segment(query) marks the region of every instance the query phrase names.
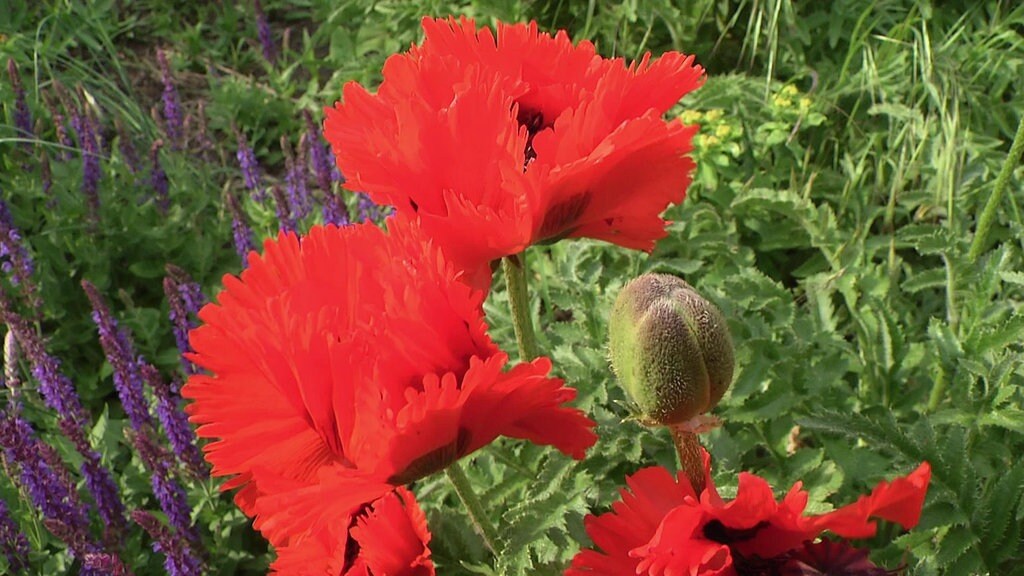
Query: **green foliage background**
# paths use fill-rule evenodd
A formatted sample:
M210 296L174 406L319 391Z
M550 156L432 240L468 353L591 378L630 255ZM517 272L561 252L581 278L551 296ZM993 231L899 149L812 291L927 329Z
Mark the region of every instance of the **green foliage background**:
M280 137L295 143L304 129L300 112L332 104L347 80L376 85L384 58L418 40L421 15L465 14L487 23L536 19L544 30L567 29L575 40L592 39L604 55L637 58L646 51L692 52L708 70L708 83L671 112L701 126L695 156L699 167L686 203L669 210L670 234L650 256L594 242L574 241L529 250L531 301L542 350L553 358L556 372L581 391L577 405L598 420L600 440L583 463L522 442L500 441L473 456L465 467L507 543L507 554L493 559L469 525L443 475L412 487L427 510L440 574L559 574L586 540L582 518L608 509L627 475L648 464L676 467L669 435L623 420L629 412L607 366L605 347L608 314L619 287L642 271L680 274L724 311L739 354L736 381L716 412L726 424L706 437L718 482L728 494L740 469L762 474L780 492L803 480L815 512L849 502L875 484L929 460L935 471L921 526L907 535L889 527L870 543L876 560L892 567L906 561L911 574L1024 574L1022 541L1024 329L1024 231L1020 171L1013 174L979 258L968 255L975 230L1024 108L1024 7L1013 1L837 0L564 1L560 0L264 1L281 56L274 66L261 57L253 8L249 2L14 1L0 19L0 60L19 63L38 137L25 144L15 133L12 87L0 82L0 188L35 259L43 303L40 326L95 418L94 438L132 507L155 508L144 469L123 436L124 421L79 282L88 278L104 292L144 353L170 374L178 367L161 286L165 263L178 264L215 295L223 273L239 271L223 194L242 190L232 127L244 131L273 182L284 176ZM42 189L38 157L61 153L44 99L57 83L82 87L108 129L120 121L143 153L161 133L150 111L161 96L155 50L167 50L188 114L197 115L202 101L216 149L208 162L165 148L160 156L170 180L172 208L165 217L144 196L145 178L132 174L117 153L103 159L101 226L86 225L79 157L53 163L54 206ZM210 573L261 573L271 558L266 546L212 481L187 481L195 517L210 550ZM31 540L38 575L77 570L5 476L0 491ZM486 307L493 336L510 352L516 348L500 275ZM124 544L135 574L160 574L162 559L149 552L149 539L139 530ZM273 209L247 199L244 207L262 237L277 230ZM29 416L57 444L53 419L30 395Z

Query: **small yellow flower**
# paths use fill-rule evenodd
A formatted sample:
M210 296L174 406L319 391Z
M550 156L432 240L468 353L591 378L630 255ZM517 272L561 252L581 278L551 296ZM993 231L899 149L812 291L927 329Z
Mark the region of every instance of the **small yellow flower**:
M707 121L712 122L716 121L722 117L724 112L720 109L713 109L706 112L705 117Z
M799 90L795 86L791 85L786 85L781 91L783 95L789 96L793 96L799 93Z
M798 102L801 111L807 111L810 107L812 102L810 98L806 97L802 97Z
M702 114L700 111L694 110L685 110L678 117L680 121L684 124L693 124L698 122L701 120Z
M717 136L710 134L703 136L701 143L704 147L712 147L717 145L721 142Z
M726 124L720 124L715 130L714 135L719 138L723 139L728 137L732 132L732 127Z
M783 95L779 94L772 97L772 101L775 106L779 108L788 108L792 106L792 102L791 99Z

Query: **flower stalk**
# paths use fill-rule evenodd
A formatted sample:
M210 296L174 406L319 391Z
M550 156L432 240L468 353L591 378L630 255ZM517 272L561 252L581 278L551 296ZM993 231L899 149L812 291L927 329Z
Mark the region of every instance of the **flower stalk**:
M669 426L680 463L680 470L685 474L699 497L705 488L705 478L702 448L697 434L688 425Z
M526 362L531 361L539 356L536 340L529 308L528 286L526 278L527 266L525 252L502 258L502 265L507 287L514 330L521 361Z
M469 480L458 461L455 461L445 469L445 473L452 484L459 498L465 507L470 519L477 531L482 537L488 549L497 557L501 548L497 531L487 516L479 499L473 491Z
M1002 197L1008 185L1010 177L1024 153L1024 116L1022 116L1008 154L996 179L992 193L988 200L978 221L976 232L970 247L969 257L972 262L977 260L983 249L990 230L997 214Z

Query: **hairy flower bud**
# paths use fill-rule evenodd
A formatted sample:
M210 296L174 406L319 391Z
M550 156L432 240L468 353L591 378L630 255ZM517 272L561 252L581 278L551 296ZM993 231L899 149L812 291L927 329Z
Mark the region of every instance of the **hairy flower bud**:
M734 366L734 352L728 327L720 311L680 278L663 274L646 274L631 281L619 293L611 316L609 344L612 368L631 399L637 404L643 421L648 424L675 425L684 423L712 409L720 400L732 381Z

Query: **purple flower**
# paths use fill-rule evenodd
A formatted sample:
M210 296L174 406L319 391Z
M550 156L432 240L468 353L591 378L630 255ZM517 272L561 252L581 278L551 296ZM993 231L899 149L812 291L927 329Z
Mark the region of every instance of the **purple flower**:
M164 142L158 138L151 147L150 152L151 169L149 182L152 189L156 204L161 214L166 214L170 208L169 189L169 185L167 175L160 162L159 156L159 152Z
M185 357L186 353L191 352L188 340L188 332L196 326L190 319L190 315L197 315L199 308L204 304L205 299L198 284L192 280L184 270L169 263L166 267L168 274L163 283L164 292L169 306L169 315L176 344L179 350L183 370L186 375L191 375L197 372L196 366Z
M32 373L37 382L45 404L56 413L60 430L72 443L83 458L81 471L94 498L97 510L111 534L116 537L124 526L124 509L115 484L109 472L102 464L99 454L91 448L86 438L85 429L88 419L71 381L60 370L60 361L47 353L42 339L24 318L14 312L11 303L4 294L0 291L0 315L3 321L15 335L21 348L32 367Z
M87 553L82 560L83 562L83 569L81 573L82 575L90 574L98 576L126 576L130 573L118 557L112 554L104 553Z
M19 405L13 404L0 417L0 444L5 460L18 469L18 482L31 501L49 521L60 522L61 530L53 532L78 556L94 549L88 531L88 515L77 494L44 457L47 446L38 439L28 422L19 414Z
M180 102L167 59L164 50L157 50L157 58L162 77L163 89L162 95L164 130L174 149L180 149L183 132L183 125Z
M74 143L67 130L64 117L56 106L51 102L49 98L44 98L55 128L57 139L61 148L58 158L63 161L68 161L71 157L71 151L75 148Z
M293 150L287 137L281 136L281 145L286 161L286 174L285 178L287 195L295 220L301 220L308 216L311 209L307 184L306 144L305 138L301 138L297 153Z
M350 224L347 209L338 195L328 191L325 195L321 210L324 224L333 224L339 226L344 226Z
M151 486L162 511L166 514L170 525L178 535L185 537L191 550L196 551L202 550L202 546L198 532L192 524L190 517L191 511L185 490L172 478L168 455L147 436L142 434L131 434L131 441L144 463L150 471Z
M26 537L21 531L19 526L11 517L5 501L0 500L0 549L6 557L8 566L16 571L28 568L29 543Z
M275 213L279 221L279 230L291 232L296 230L296 224L295 219L292 215L291 207L285 194L279 186L274 185L271 189L272 195L275 201Z
M254 0L254 9L257 18L258 36L264 58L272 65L276 64L277 56L277 51L273 41L269 22L259 0Z
M185 544L181 539L176 537L155 517L151 513L140 510L134 510L131 515L133 520L143 528L151 537L154 541L153 550L166 556L164 566L169 576L189 576L201 574L201 563L189 553Z
M243 210L237 198L229 191L226 194L226 200L227 206L232 216L232 228L234 245L237 252L242 260L243 267L247 267L248 255L254 248L253 234L247 223Z
M33 279L34 263L22 240L22 236L14 223L8 205L0 198L0 261L0 268L7 276L13 285L18 286L22 294L34 310L38 310L41 304Z
M330 192L332 185L332 163L330 159L328 144L323 139L320 127L313 120L312 113L308 110L303 110L303 116L306 126L306 141L310 151L310 157L319 187L325 192Z
M9 58L7 64L7 70L15 98L15 104L14 119L15 127L20 131L22 136L28 138L32 138L34 134L32 127L32 119L26 101L26 94L19 75L16 63L13 58Z
M94 285L87 281L82 281L82 285L93 308L92 318L98 329L100 342L105 354L113 369L113 381L120 400L133 430L140 434L153 428L153 422L149 413L143 389L143 381L139 364L128 332L120 329L103 299Z
M237 148L236 157L239 163L243 176L245 185L253 194L253 198L258 202L264 202L266 195L261 186L261 175L258 161L253 150L248 144L245 135L240 131L236 130L237 144Z
M208 478L209 470L196 444L196 438L185 414L180 405L179 397L151 364L146 363L142 367L142 375L156 396L157 402L156 412L176 456L196 478Z
M100 155L99 144L96 138L95 129L92 119L88 114L83 114L78 117L76 129L83 162L82 166L83 176L81 188L87 204L90 222L98 225L100 204L98 187L102 174L100 164Z

